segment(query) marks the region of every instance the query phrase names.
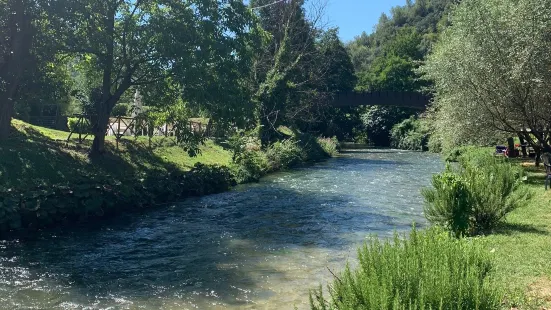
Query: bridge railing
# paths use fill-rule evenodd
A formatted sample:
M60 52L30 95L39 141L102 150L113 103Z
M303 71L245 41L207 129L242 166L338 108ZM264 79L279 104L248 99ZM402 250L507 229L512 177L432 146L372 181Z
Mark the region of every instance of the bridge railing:
M333 106L337 107L356 106L370 105L391 106L408 107L421 109L425 109L430 102L431 98L428 96L420 93L414 92L381 91L377 91L373 92L349 92L337 94L333 102Z

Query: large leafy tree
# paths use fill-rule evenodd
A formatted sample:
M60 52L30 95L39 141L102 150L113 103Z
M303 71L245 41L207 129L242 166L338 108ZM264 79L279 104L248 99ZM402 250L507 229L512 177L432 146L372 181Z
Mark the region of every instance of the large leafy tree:
M447 28L422 70L428 78L434 81L436 98L434 115L436 131L444 147L448 148L467 143L485 142L488 138L493 139L503 136L520 136L526 140L538 151L544 149L549 150L551 142L551 42L549 34L551 30L551 0L526 0L510 1L488 0L464 0L452 15L451 26Z
M283 124L296 127L301 123L307 123L316 122L321 117L322 108L327 102L328 94L319 87L327 72L326 64L320 62L319 51L316 45L316 40L321 32L316 22L320 16L306 18L303 0L292 0L273 3L268 0L253 0L251 6L261 8L256 11L262 26L270 36L254 67L254 73L251 81L256 107L256 124L260 129L260 137L264 145L270 142L277 134L277 127Z
M354 89L357 80L355 74L353 65L344 45L338 36L338 29L334 28L323 32L317 42L316 47L318 51L317 61L324 74L319 80L316 87L320 93L326 93L328 98L337 93L345 93ZM317 122L304 122L298 123L301 129L309 131L315 131L325 136L336 136L340 139L351 139L350 134L360 123L354 108L334 108L323 104L320 109L323 114Z
M53 23L54 19L50 13L54 12L57 5L57 1L17 0L0 0L0 140L8 138L10 130L11 120L14 114L14 107L20 93L23 80L31 75L38 68L36 59L46 60L53 55L51 47L52 37L47 35L53 33L47 29Z
M226 94L212 92L212 83L221 83L220 89L233 90L239 87L238 82L229 78L236 67L248 68L246 65L250 57L248 50L252 31L255 27L252 16L242 1L234 0L215 1L211 0L76 0L68 12L68 28L66 32L67 51L79 55L100 78L101 82L94 91L92 116L94 139L92 147L92 154L100 154L104 152L105 140L105 132L112 109L124 94L132 87L138 88L159 89L159 84L172 89L180 89L183 99L189 102L221 104L221 97Z

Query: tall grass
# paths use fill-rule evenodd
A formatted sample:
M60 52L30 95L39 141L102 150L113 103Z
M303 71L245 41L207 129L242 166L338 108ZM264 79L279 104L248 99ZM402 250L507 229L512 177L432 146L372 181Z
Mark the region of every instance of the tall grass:
M499 309L503 293L489 278L489 273L492 268L490 255L474 239L456 239L439 228L433 228L423 232L412 230L408 238L395 235L394 240L382 241L375 238L359 249L359 267L353 270L349 267L340 275L335 277L334 282L329 286L330 300L325 300L321 288L309 296L312 310L343 309L390 309L395 310L440 309L444 310Z

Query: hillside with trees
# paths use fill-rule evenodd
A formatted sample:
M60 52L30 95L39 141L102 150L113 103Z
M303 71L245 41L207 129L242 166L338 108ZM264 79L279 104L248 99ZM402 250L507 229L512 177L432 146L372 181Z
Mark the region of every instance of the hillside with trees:
M448 23L447 18L448 13L454 5L455 1L451 0L423 0L413 2L408 0L406 5L394 7L389 16L383 13L372 34L363 33L347 44L347 48L358 77L357 91L421 91L428 83L421 81L416 69L425 58L441 32ZM413 115L419 114L414 110L403 108L374 106L363 108L359 108L355 111L360 115L361 123L357 124L357 132L361 132L365 140L375 145L386 146L391 144L390 134L392 127Z

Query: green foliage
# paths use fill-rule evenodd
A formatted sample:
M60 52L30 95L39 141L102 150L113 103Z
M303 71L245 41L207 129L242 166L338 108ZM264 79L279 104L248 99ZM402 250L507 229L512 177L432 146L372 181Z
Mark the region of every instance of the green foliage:
M229 144L233 154L233 159L232 170L236 178L239 183L253 182L257 181L263 176L270 172L288 169L303 163L308 162L318 161L337 154L338 150L338 140L335 138L316 138L309 134L288 132L294 136L274 143L262 150L258 132L255 130L250 132L239 132L230 139Z
M69 185L55 185L41 186L31 189L13 189L0 191L0 232L25 228L30 229L35 229L61 223L78 222L135 209L149 208L157 204L169 202L192 196L206 195L226 191L236 183L229 169L224 167L203 165L198 163L189 172L174 172L170 174L150 174L142 178L133 178L129 177L124 179L86 180Z
M268 164L268 160L264 152L250 150L246 150L238 156L236 157L232 166L232 172L234 175L237 182L239 183L258 182L260 178L267 174L270 168Z
M523 169L504 160L482 152L467 153L460 156L461 168L453 170L449 165L444 173L434 176L432 182L432 188L421 190L426 202L425 215L430 222L447 227L457 236L468 235L475 235L490 232L497 227L506 215L530 198L530 194L522 184Z
M260 142L256 132L254 131L246 133L241 131L237 133L230 138L229 143L233 156L232 170L238 183L256 182L268 172L269 168L267 159L265 153L261 151Z
M346 270L334 280L329 287L330 301L324 299L321 289L310 295L312 310L342 309L391 309L395 310L432 309L451 310L460 309L464 310L477 309L483 310L500 309L502 298L502 291L489 277L493 266L489 251L484 250L477 240L456 239L439 229L433 228L423 232L413 229L408 236L395 235L393 240L381 241L375 237L358 250L359 266L354 270L347 266Z
M285 140L276 142L268 147L266 151L266 155L268 160L268 164L271 171L284 170L292 167L304 161L305 157L303 157L303 150L299 146L297 141L290 139Z
M391 131L391 146L396 148L410 150L426 151L428 149L429 131L419 118L412 116L411 117L395 125L394 126Z
M347 47L351 56L352 61L357 72L368 70L372 63L379 57L388 51L393 46L403 50L402 47L406 47L407 54L413 55L420 54L420 56L426 55L429 50L432 43L435 42L438 34L441 30L441 25L445 25L446 16L453 6L455 0L422 0L408 5L394 7L391 11L391 16L383 13L373 33L369 35L364 32L353 40ZM398 40L393 43L395 36L401 32L402 39ZM416 42L415 45L399 43L399 42Z
M469 161L476 160L479 158L485 158L489 155L493 153L491 149L478 147L474 146L461 146L455 148L444 154L445 161L450 162L457 162L468 163Z
M113 107L113 109L111 112L111 116L116 117L121 117L130 116L130 110L131 108L129 104L119 103Z
M76 133L86 134L90 134L92 131L92 127L89 121L85 119L80 120L79 118L75 117L70 117L69 116L67 125L70 131Z
M433 176L431 189L423 189L422 192L426 202L425 215L430 222L446 226L449 229L458 237L470 234L472 226L471 223L471 204L469 188L464 179L448 167L444 173Z
M375 106L371 106L366 109L366 112L361 115L361 117L369 142L377 146L390 146L391 130L394 125L409 117L412 112L411 110L397 107Z
M339 150L339 142L337 138L335 137L331 137L333 138L318 138L318 143L324 151L328 156L335 156L338 154Z
M551 65L551 42L548 37L551 21L551 0L530 0L510 1L488 0L467 0L461 2L451 15L451 25L445 30L421 69L427 79L434 81L435 100L434 117L436 130L444 149L448 150L458 146L470 144L483 145L512 136L523 136L535 149L545 149L550 148L547 137L550 132L548 117L551 106L551 73L548 69ZM531 133L526 133L525 128L531 129Z

